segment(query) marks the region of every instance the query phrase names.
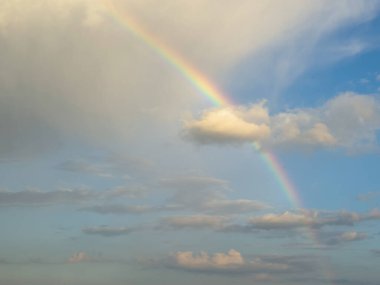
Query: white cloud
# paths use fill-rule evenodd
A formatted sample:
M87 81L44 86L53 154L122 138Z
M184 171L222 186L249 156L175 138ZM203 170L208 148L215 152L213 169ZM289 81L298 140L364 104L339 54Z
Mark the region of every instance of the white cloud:
M374 96L358 94L347 92L329 100L321 107L305 109L296 109L272 115L261 102L250 107L222 107L204 112L200 118L187 121L184 125L185 137L201 144L224 144L257 143L265 148L282 147L306 147L343 148L351 151L364 150L370 150L378 147L376 134L380 129L380 103ZM260 118L250 117L250 113L259 110ZM222 116L219 114L229 114Z

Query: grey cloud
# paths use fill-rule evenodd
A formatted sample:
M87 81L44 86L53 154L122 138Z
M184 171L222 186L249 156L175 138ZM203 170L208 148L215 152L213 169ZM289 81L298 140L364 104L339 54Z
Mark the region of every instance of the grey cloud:
M309 228L315 230L328 226L353 226L358 223L373 220L380 220L380 214L379 210L375 209L367 213L360 213L343 211L337 212L311 211L311 210L292 211L287 211L280 214L276 214L270 213L259 216L255 216L250 218L247 224L231 224L222 229L222 231L231 232L240 232L247 233L259 230L278 230L282 231L293 230L303 228ZM358 237L362 234L358 234ZM347 233L347 238L349 238Z
M211 177L184 176L182 177L161 180L161 185L165 187L171 187L177 191L167 200L171 204L177 205L185 209L199 211L207 213L220 214L232 214L252 212L270 208L269 206L262 202L254 200L244 199L229 199L226 195L229 189L227 181L222 180Z
M368 238L368 236L366 233L353 231L347 231L349 232L331 233L326 233L322 232L318 233L318 240L324 244L330 246L342 245L346 243L357 241L360 241Z
M161 186L176 190L190 190L190 191L194 190L212 188L221 188L225 189L228 188L228 182L224 180L206 176L181 176L179 177L169 178L165 178L160 180L160 184Z
M186 216L173 216L165 218L160 222L158 228L161 229L211 229L216 230L224 228L226 223L230 220L229 218L222 216L198 215L190 215Z
M175 206L162 206L140 205L133 205L113 204L105 204L101 205L96 205L83 207L78 210L83 211L92 212L100 214L120 214L118 215L127 214L141 214L157 212L166 211L173 211L179 209Z
M76 173L86 173L95 175L103 177L112 177L112 173L109 173L109 169L103 165L92 163L90 163L84 160L68 160L58 165L57 168L63 170Z
M109 190L105 191L104 196L109 199L119 198L123 197L127 197L132 199L141 198L145 197L147 195L148 191L145 187L137 185L138 186L119 186Z
M62 189L64 190L59 190L47 192L44 192L36 190L30 190L14 192L8 191L0 191L0 206L45 206L59 204L77 204L83 202L89 201L97 197L97 194L88 190L80 189Z
M82 229L83 233L91 235L101 235L99 236L109 237L118 236L130 234L133 230L132 228L122 227L113 227L105 226L102 226L98 227L90 227L84 228Z
M379 257L380 257L380 249L372 249L371 252L374 256Z

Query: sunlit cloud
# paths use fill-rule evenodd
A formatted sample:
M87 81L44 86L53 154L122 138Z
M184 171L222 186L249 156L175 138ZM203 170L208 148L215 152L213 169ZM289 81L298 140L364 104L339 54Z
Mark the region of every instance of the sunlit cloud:
M271 116L266 106L262 103L246 107L224 107L207 110L197 119L186 121L184 125L184 137L197 143L204 144L228 144L257 143L264 148L290 148L294 149L298 147L311 148L341 148L352 151L373 150L378 148L376 133L380 128L380 103L374 96L358 94L347 92L329 100L322 107L288 110ZM257 113L263 114L257 117Z

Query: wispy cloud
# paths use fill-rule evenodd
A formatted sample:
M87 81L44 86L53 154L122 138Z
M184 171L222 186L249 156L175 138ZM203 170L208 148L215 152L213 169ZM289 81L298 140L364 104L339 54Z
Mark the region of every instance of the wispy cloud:
M85 189L64 189L46 192L41 191L37 189L29 190L15 192L7 191L0 191L0 206L45 206L59 204L76 204L89 201L95 198L98 194L89 190Z
M160 223L158 227L160 229L212 229L216 230L224 228L226 223L230 220L229 218L222 216L198 215L191 215L187 216L175 216L164 218Z
M373 220L380 220L380 213L376 208L370 212L366 213L360 213L344 211L334 212L329 212L309 210L295 211L297 212L288 211L278 214L270 213L259 216L255 216L249 219L248 223L244 225L235 224L227 225L222 231L235 231L248 232L256 230L292 230L302 228L320 229L320 228L328 226L352 226L361 222ZM347 233L347 238L350 236Z
M113 227L105 226L102 226L98 227L87 227L82 229L82 232L89 235L98 235L106 237L111 237L116 236L127 235L134 231L133 230L132 228L124 227Z

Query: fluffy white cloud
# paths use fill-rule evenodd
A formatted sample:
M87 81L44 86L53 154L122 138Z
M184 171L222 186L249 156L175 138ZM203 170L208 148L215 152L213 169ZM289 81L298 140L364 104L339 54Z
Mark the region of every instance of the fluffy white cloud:
M244 143L257 143L263 147L325 147L329 148L338 147L350 150L368 150L377 147L376 133L380 128L380 103L374 96L357 94L348 92L331 99L321 107L305 109L296 109L272 115L263 103L259 103L250 107L223 107L206 111L200 118L187 121L184 126L186 137L198 143L214 143L218 144L227 143L233 144ZM258 117L252 116L257 111Z

